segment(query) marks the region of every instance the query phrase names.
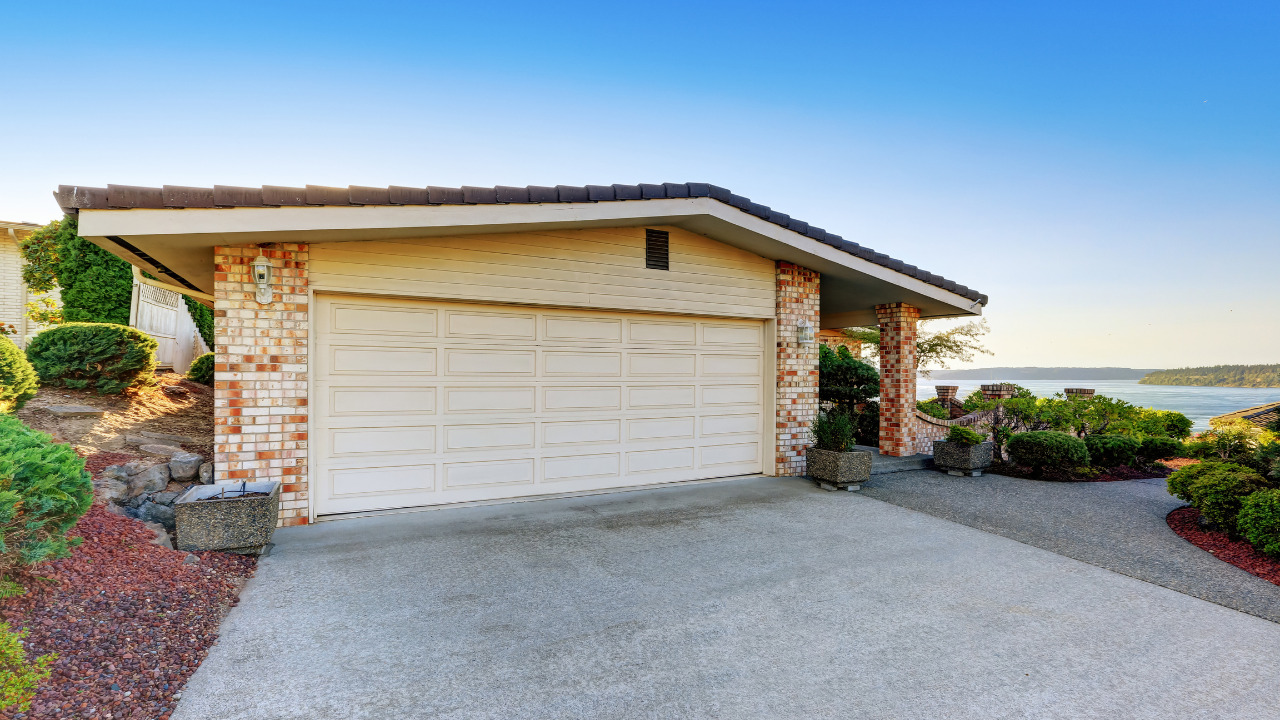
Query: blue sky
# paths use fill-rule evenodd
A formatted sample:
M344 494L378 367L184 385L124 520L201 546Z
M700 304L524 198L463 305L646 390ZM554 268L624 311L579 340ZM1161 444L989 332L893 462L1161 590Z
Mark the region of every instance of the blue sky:
M975 364L1167 367L1206 363L1280 361L1280 2L852 3L802 5L753 3L251 3L10 4L5 9L8 47L0 84L8 109L0 118L0 219L47 222L59 213L49 193L58 184L480 185L708 181L990 294L991 357Z

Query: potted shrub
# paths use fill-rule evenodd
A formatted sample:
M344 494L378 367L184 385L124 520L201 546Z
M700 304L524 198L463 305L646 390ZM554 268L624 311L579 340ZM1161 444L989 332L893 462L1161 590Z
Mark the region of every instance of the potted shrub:
M279 505L280 483L275 481L262 481L206 485L193 485L174 502L177 541L176 548L185 551L217 550L245 554L260 554L270 542L277 523Z
M945 440L933 441L933 456L935 466L951 475L977 477L993 463L994 443L984 441L984 436L969 428L961 425L952 425Z
M849 414L838 410L826 410L818 413L811 426L814 442L805 455L808 475L827 489L835 487L856 491L860 484L869 480L872 460L870 452L854 449L856 428L854 420Z

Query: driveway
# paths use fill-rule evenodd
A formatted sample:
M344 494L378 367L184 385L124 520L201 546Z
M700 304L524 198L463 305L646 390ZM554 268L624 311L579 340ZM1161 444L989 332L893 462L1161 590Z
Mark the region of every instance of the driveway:
M857 494L821 492L799 478L748 479L588 497L433 511L285 529L224 624L222 638L187 686L175 719L239 718L1065 718L1274 717L1275 688L1280 681L1280 625L1026 544Z

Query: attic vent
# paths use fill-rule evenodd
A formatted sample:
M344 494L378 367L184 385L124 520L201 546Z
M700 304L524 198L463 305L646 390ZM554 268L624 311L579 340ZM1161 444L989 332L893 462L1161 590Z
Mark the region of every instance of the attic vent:
M669 270L669 232L660 230L646 229L646 269Z

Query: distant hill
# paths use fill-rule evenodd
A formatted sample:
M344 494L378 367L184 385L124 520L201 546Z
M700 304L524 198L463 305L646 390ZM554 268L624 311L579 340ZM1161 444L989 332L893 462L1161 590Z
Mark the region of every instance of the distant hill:
M937 370L932 372L930 379L937 380L979 380L1000 381L1035 380L1137 380L1157 371L1150 369L1141 369L1110 367L997 367L956 370Z
M1193 386L1268 388L1280 387L1280 364L1269 364L1265 365L1227 365L1161 370L1153 371L1139 380L1139 384Z

